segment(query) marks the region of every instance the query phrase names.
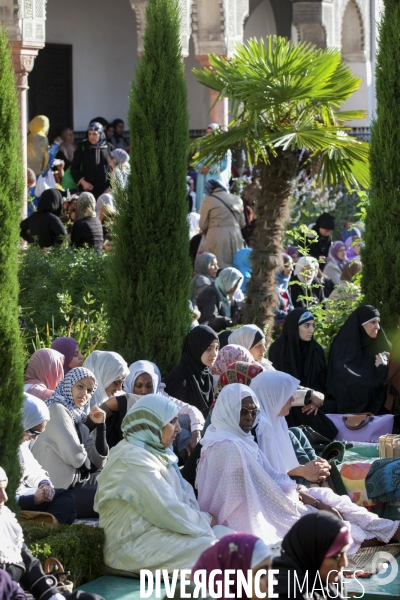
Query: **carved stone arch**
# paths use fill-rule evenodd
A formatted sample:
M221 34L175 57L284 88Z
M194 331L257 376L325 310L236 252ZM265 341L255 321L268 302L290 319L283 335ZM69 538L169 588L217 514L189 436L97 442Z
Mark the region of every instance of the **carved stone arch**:
M365 47L365 31L363 15L363 7L359 0L349 0L343 7L341 23L342 24L341 33L341 46L343 59L347 62L363 62L366 60Z
M192 32L196 56L206 56L211 53L226 55L227 51L225 40L225 0L193 0L192 11Z

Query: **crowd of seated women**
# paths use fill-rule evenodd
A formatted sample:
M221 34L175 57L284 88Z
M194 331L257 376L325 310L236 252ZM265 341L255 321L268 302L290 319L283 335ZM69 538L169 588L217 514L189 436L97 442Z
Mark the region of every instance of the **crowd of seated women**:
M29 359L25 374L25 398L22 416L23 434L20 446L21 479L16 496L21 509L51 513L60 523L71 524L77 518L97 518L105 533L105 564L117 573L136 573L142 569L196 568L196 563L215 564L215 548L220 547L223 556L228 537L246 533L246 568L254 569L271 555L269 548L282 545L281 557L275 560L285 569L302 571L310 535L301 543L302 522L333 526L331 542L315 558L315 571L333 558L328 550L334 544L338 564L345 564L345 550L353 555L360 547L400 540L399 523L380 518L332 491L327 482L331 466L316 454L300 426L307 425L332 440L338 431L327 415L333 412L388 412L387 389L389 343L380 325L379 311L364 304L350 315L333 341L326 365L323 349L314 338L315 318L306 308L295 308L289 313L278 336L270 347L267 359L265 335L256 325L246 325L219 335L208 325L195 326L187 335L179 363L163 380L157 365L145 359L128 365L122 356L112 351L94 351L84 360L76 341L71 338L56 338L51 347L38 350ZM0 520L11 515L3 509Z

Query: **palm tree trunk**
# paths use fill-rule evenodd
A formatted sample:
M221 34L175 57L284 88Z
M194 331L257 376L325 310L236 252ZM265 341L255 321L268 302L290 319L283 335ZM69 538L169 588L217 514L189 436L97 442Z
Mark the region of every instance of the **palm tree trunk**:
M298 160L294 153L279 151L277 156L271 156L269 164L259 164L260 174L260 190L256 206L257 223L251 239L252 251L251 255L252 275L247 287L247 299L243 308L244 323L253 323L265 330L267 325L266 336L268 341L272 340L275 312L279 304L276 286L276 270L282 266L281 255L283 250L281 245L287 222L289 218L289 198L292 181L296 174L298 166Z

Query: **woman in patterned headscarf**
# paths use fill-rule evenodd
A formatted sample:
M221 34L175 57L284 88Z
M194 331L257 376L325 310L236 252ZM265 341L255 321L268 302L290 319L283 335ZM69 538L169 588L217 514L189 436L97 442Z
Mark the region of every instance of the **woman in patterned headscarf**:
M110 153L113 148L106 140L105 134L102 125L96 121L89 124L88 133L88 138L84 140L80 143L75 151L71 167L71 174L77 186L81 191L92 192L96 200L108 187L108 180L110 169L109 163Z
M101 222L96 215L96 200L92 193L88 192L83 192L79 197L77 201L76 216L71 232L71 242L76 248L80 248L86 245L94 247L97 252L101 252L103 245L103 230Z
M50 416L50 420L45 430L37 439L31 451L36 459L49 474L54 487L74 490L78 518L96 516L93 512L93 505L97 472L91 475L92 465L97 469L102 468L107 460L108 450L106 439L105 412L97 407L93 407L89 414L91 420L96 426L96 437L92 436L85 424L86 416L84 409L97 387L97 382L93 373L84 367L78 367L71 370L57 386L52 397L47 400Z

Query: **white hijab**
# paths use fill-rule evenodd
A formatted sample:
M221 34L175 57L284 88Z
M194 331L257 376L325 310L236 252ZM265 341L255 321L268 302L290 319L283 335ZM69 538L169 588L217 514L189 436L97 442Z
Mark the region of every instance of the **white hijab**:
M261 411L256 429L259 448L267 458L273 469L280 473L287 473L299 465L289 434L286 419L278 416L283 407L294 393L299 385L299 381L290 375L277 371L265 371L252 380L250 387L257 397L261 405Z
M90 404L86 405L85 410L89 411L89 409L95 406L100 406L108 397L106 389L112 382L128 376L129 372L128 366L126 362L118 353L109 351L94 351L87 357L82 366L90 370L94 374L97 381L97 388L91 397Z
M133 390L136 379L142 374L147 374L151 377L153 384L153 393L156 394L161 393L160 387L161 381L161 374L158 368L155 364L151 362L146 360L138 361L132 363L129 367L129 374L126 379L123 385L124 390L128 393L134 394Z
M294 274L296 275L301 283L307 283L309 286L318 273L318 262L315 258L308 256L301 256L295 266ZM310 275L309 274L306 278L303 274L303 267L310 271ZM312 276L311 274L312 269Z
M22 416L22 425L25 431L32 429L45 421L49 422L50 418L49 409L44 401L32 395L25 392L24 395L25 400L24 401Z
M21 552L23 541L23 534L22 529L13 513L4 504L0 511L0 563L10 564L12 563L19 564L23 563ZM0 467L0 481L9 481L3 468Z
M202 453L216 443L228 440L235 442L245 447L257 461L260 461L259 449L251 432L245 433L239 426L241 408L243 399L250 396L253 400L255 405L260 409L260 404L255 394L248 386L238 383L234 383L224 387L219 394L211 416L211 424L207 429L203 438L200 442L202 446Z
M229 337L229 344L236 344L244 347L250 351L253 346L255 337L257 332L261 334L265 339L265 337L261 329L257 326L253 324L248 324L250 325L245 325L233 331L232 332Z

